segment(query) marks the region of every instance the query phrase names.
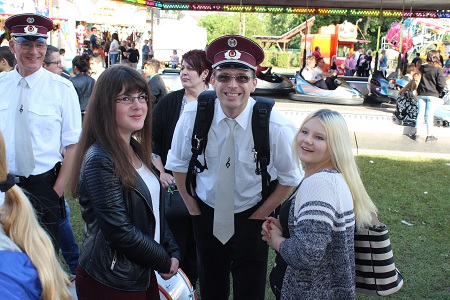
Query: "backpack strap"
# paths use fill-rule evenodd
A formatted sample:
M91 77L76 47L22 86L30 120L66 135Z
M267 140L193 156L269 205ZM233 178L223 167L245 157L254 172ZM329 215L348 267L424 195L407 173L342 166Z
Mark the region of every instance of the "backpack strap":
M270 151L269 128L269 123L271 111L275 101L273 99L262 97L255 97L256 102L253 107L252 120L252 130L254 142L254 149L253 149L256 166L255 171L256 175L261 175L262 179L262 201L265 201L268 197L270 193L269 188L271 178L267 170L267 167L270 162Z
M191 145L192 156L190 160L186 177L186 187L188 194L192 197L194 197L196 185L196 177L197 173L200 173L207 169L207 165L205 155L203 164L198 160L198 156L204 154L207 143L208 134L214 115L214 104L216 97L215 91L209 91L209 90L201 93L197 99L198 103L196 116L192 134Z

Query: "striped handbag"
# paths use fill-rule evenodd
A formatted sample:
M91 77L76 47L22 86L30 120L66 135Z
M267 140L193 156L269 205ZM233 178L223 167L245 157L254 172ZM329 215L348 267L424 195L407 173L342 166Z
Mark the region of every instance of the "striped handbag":
M354 238L355 260L356 282L356 291L360 293L367 294L385 296L392 294L400 290L403 284L403 278L401 274L395 266L394 259L387 226L378 221L378 224L372 226L356 232Z

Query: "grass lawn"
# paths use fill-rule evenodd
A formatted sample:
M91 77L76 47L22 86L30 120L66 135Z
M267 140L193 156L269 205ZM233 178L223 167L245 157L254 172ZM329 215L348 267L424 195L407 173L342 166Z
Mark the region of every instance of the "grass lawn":
M390 299L450 299L450 160L436 159L389 157L360 155L356 157L366 189L379 208L379 216L381 221L388 225L392 245L397 266L404 276L404 285L400 292L390 296ZM78 204L74 201L69 201L72 209L72 224L77 241L81 244L84 225ZM265 299L275 299L268 285ZM269 259L269 273L274 259L274 253L271 251ZM357 299L378 299L378 297L358 295ZM402 224L402 219L412 225Z

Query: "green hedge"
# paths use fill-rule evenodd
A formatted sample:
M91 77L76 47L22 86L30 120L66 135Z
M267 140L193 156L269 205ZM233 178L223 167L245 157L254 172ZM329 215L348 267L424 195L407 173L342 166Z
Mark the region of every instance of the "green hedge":
M271 51L266 50L264 51L265 55L265 59L263 63L260 65L265 66L271 66L281 68L289 68L293 67L298 68L300 65L301 57L301 53L299 52L295 53L291 52L285 52L275 51L271 50Z

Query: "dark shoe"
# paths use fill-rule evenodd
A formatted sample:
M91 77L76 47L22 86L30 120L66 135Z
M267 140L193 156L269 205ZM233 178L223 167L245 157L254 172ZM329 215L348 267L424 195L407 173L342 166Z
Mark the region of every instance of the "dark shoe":
M418 139L419 135L413 134L407 134L408 137L415 141Z
M435 137L433 136L432 136L427 136L425 142L431 142L439 140Z

